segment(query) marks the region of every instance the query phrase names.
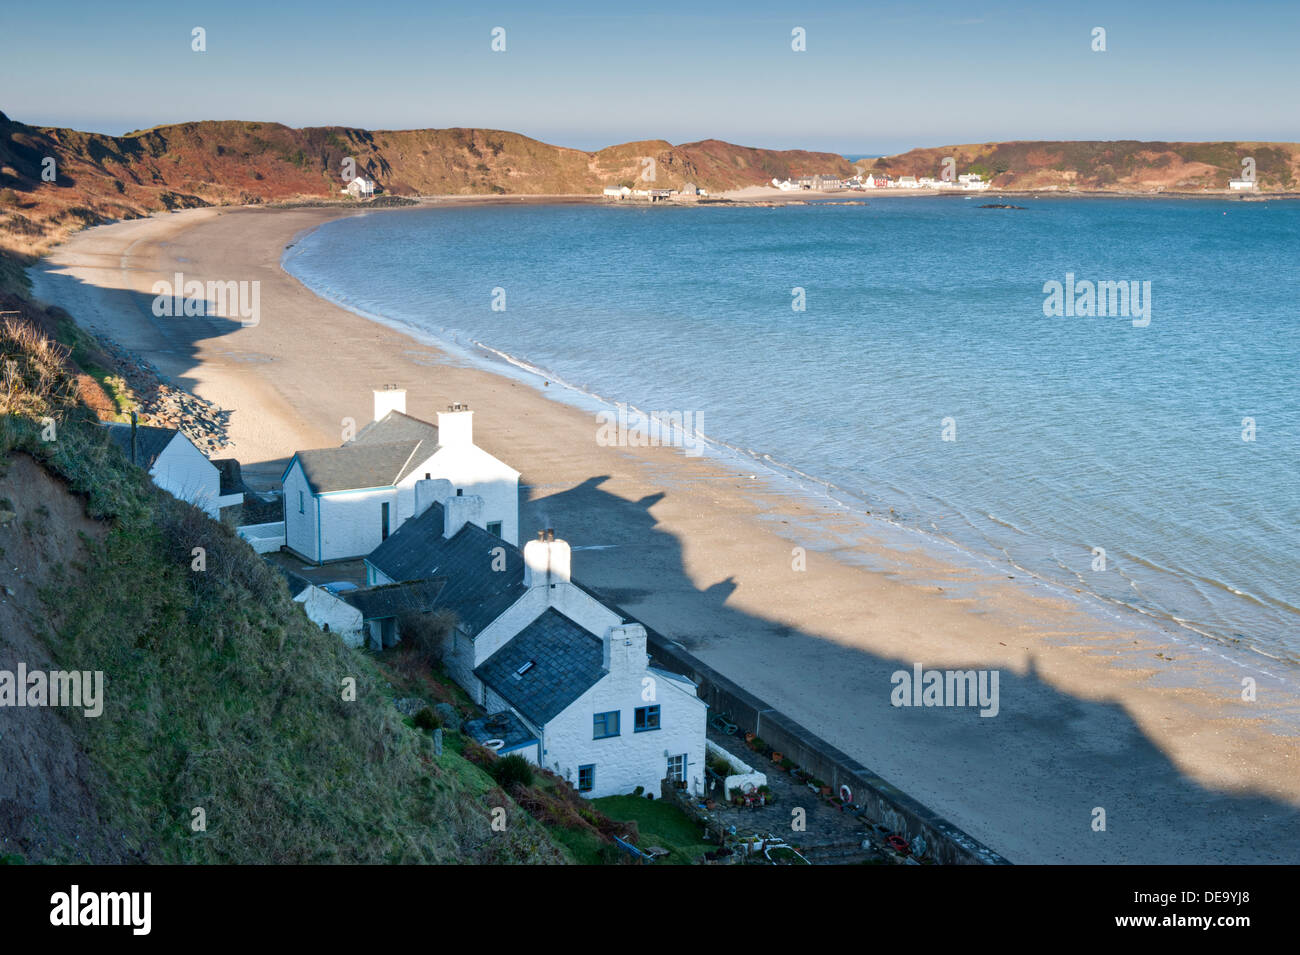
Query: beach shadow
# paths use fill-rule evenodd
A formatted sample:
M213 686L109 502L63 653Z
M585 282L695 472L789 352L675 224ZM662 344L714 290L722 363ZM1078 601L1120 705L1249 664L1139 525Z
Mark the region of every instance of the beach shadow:
M84 303L104 294L110 295L114 312L119 317L111 331L95 320L94 310L79 310L76 319L59 305L46 305L51 313L84 326L98 338L105 339L155 368L168 384L192 392L199 381L190 374L200 366L200 344L232 335L258 322L260 313L241 318L241 311L260 312L260 303L246 284L256 280L235 278L220 282L205 282L192 294L169 287L154 294L84 280L60 270L58 265L43 262L32 293L42 301ZM176 285L174 277L168 280L170 285Z
M653 511L663 492L628 501L603 489L609 477L596 475L569 489L530 497L521 510L521 541L537 528L552 527L573 546L573 578L784 713L1013 862L1184 864L1290 862L1300 861L1300 808L1264 795L1213 790L1183 772L1119 703L1080 698L1061 691L1040 675L1032 656L1025 672L998 669L997 715L981 716L978 706L893 706L896 673L913 674L917 662L929 669L979 670L989 665L977 660L955 663L885 657L837 642L810 625L800 627L755 616L731 606L737 568L717 567L715 580L699 587L686 570L681 539L659 527ZM1225 698L1239 699L1240 686L1224 686ZM1214 731L1201 722L1194 729L1212 736ZM1236 718L1254 716L1245 703Z

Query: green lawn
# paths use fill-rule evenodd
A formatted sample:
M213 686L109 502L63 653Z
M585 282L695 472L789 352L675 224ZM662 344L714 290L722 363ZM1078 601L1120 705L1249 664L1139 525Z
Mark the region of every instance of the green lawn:
M640 834L640 839L637 847L643 851L650 846L659 846L669 850L669 855L658 863L693 865L706 850L717 849L716 845L704 841L702 829L675 805L658 799L652 800L642 797L625 795L605 797L592 800L593 806L610 818L621 821L636 821Z

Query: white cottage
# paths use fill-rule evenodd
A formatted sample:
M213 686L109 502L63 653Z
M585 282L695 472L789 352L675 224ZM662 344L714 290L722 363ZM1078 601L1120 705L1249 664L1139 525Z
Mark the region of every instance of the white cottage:
M404 390L375 391L375 420L340 448L300 451L293 457L283 476L286 547L304 559L316 564L368 555L416 512L415 485L420 480L447 480L456 494L480 497L483 527L513 545L518 539L518 472L473 444L472 411L459 403L437 416L437 425L406 415Z
M112 423L105 426L110 438L132 462L145 469L154 483L174 496L202 510L214 519L219 519L222 508L243 503L243 493L229 486L223 487L222 473L179 429Z
M467 726L467 731L501 753L515 752L569 780L581 794L591 797L630 793L638 786L657 794L662 778L676 779L694 793L703 793L707 707L690 679L650 664L646 628L571 580L570 546L550 533L520 549L505 544L459 513L456 498L430 505L367 558L368 582L379 583L436 575L447 579L436 605L454 612L458 621L443 649L443 667L491 716Z
M375 183L371 180L357 176L345 185L343 191L351 195L355 198L368 198L373 197L375 190Z

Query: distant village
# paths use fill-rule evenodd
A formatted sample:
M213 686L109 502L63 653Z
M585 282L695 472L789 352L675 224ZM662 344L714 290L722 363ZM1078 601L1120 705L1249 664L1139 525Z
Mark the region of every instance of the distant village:
M772 178L770 186L785 192L807 191L821 193L874 190L878 189L984 191L991 185L981 175L973 173L961 174L952 181L930 177L919 177L908 175L893 177L886 173L877 172L857 175L849 178L828 174L809 175L782 179ZM707 191L687 181L680 189L636 189L626 186L604 187L603 194L604 198L622 201L662 202L667 201L696 201L709 195Z
M783 191L795 191L804 190L824 192L834 192L848 190L913 189L980 191L989 189L990 183L976 173L959 174L955 181L907 175L894 178L886 173L876 172L845 179L832 175L814 175L782 180L772 179L770 184Z

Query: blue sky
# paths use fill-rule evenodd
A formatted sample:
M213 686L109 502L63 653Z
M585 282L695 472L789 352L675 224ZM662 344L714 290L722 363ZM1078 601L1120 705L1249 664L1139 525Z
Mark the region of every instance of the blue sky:
M549 142L586 149L647 137L681 142L710 137L765 147L825 149L850 154L892 153L914 146L1015 139L1300 140L1300 3L979 3L780 3L763 0L728 3L622 3L364 3L327 1L72 3L7 16L0 38L0 110L24 122L117 133L164 123L206 119L274 120L293 125L346 125L379 128L478 126L516 130ZM506 28L506 52L491 52L491 29ZM191 51L191 29L206 29L207 52ZM1092 52L1092 29L1105 27L1107 52ZM792 28L806 30L807 52L791 50Z

